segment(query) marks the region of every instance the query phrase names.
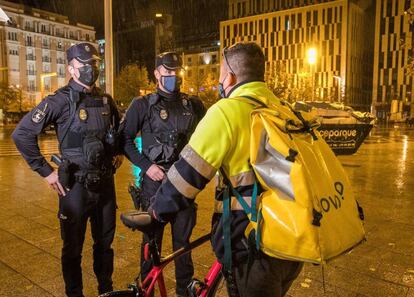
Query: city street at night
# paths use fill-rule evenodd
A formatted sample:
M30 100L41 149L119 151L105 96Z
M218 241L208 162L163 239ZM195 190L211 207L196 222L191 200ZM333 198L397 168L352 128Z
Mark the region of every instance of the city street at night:
M289 296L355 296L414 297L414 220L414 202L413 198L414 184L414 129L402 126L376 127L355 155L341 156L340 160L348 173L357 197L365 212L365 225L367 241L346 255L342 256L326 265L322 274L322 267L307 264L289 292ZM25 162L18 154L10 137L13 127L0 129L0 296L65 296L60 263L61 242L57 211L58 205L57 196L39 176L31 171ZM114 287L122 290L138 273L140 233L130 231L118 221L114 244L115 256ZM213 201L213 187L211 183L198 197L198 222L193 234L193 239L209 232ZM116 176L118 214L134 207L127 191L127 184L135 178L130 164L126 159ZM96 283L92 265L92 243L89 230L83 251L83 268L84 294L88 297L97 295ZM207 244L193 252L197 278L202 278L214 258L210 246ZM48 157L58 149L53 134L46 134L40 138L40 147ZM168 290L173 293L174 283L173 265L166 272ZM171 252L171 239L168 227L164 241L163 254Z

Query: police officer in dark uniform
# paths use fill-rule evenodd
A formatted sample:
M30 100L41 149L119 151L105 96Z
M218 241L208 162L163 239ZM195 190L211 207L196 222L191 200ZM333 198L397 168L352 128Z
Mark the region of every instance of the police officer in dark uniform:
M187 143L198 122L205 115L205 108L199 99L180 92L181 79L178 72L182 69L182 61L180 55L174 52L166 52L157 56L154 74L157 80L158 86L156 92L142 97L134 98L121 124L121 135L123 142L124 153L130 161L141 169L143 174L141 200L142 209L147 210L151 198L157 191L168 170L179 157L179 153ZM192 207L184 210L177 215L171 223L173 244L173 249L176 250L188 243L196 220L196 207ZM178 296L184 295L187 287L192 278L194 270L191 255L188 254L178 258L175 262L176 284L176 292ZM141 276L143 280L153 266L143 258L143 247L149 239L145 233L141 249ZM155 234L158 247L161 251L163 227L158 227ZM142 138L142 154L137 150L134 140L139 133Z
M68 84L45 99L21 120L12 136L18 149L33 170L40 174L59 195L59 216L63 245L61 259L66 295L76 297L83 296L82 286L81 256L88 218L90 221L93 240L93 268L98 281L98 292L103 293L112 290L113 252L111 245L114 237L115 227L116 198L115 196L113 159L117 152L116 132L119 125L119 114L113 99L94 86L99 74L97 63L100 59L94 45L87 43L80 43L67 49L68 68L71 78ZM40 152L36 138L50 123L55 125L61 156L55 163L61 162L58 170L54 170Z

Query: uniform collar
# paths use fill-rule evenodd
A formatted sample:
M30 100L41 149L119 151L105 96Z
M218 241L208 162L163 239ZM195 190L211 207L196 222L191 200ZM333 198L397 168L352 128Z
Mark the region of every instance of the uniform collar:
M80 93L93 93L95 89L95 85L90 91L85 88L81 85L76 82L72 79L70 79L69 84L68 82L69 87L76 91Z
M168 101L175 101L179 99L180 97L180 91L172 93L167 93L163 91L159 88L158 87L156 92L160 95L160 96Z

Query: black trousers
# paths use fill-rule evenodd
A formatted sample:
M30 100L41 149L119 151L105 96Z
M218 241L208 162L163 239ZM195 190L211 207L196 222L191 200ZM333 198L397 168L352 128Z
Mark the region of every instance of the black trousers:
M61 259L66 294L70 297L79 297L83 296L82 274L81 265L82 251L88 219L90 221L93 240L93 269L98 281L98 290L100 294L105 292L112 291L113 253L111 246L114 236L116 219L116 199L115 192L113 177L102 183L103 184L97 193L86 190L82 184L76 182L70 191L63 197L59 197L59 214L61 233L63 243Z
M235 266L230 274L226 276L228 295L230 297L280 297L285 296L293 282L298 276L303 266L302 262L289 261L278 259L268 256L259 251L249 269L248 264L246 261Z
M196 204L193 204L192 206L178 213L174 221L170 222L172 234L172 242L174 251L188 244L194 227L196 223ZM188 285L191 281L194 273L194 269L192 260L191 253L183 255L175 260L176 292L179 295L185 295L186 289ZM141 205L145 211L149 206L149 200L156 192L161 184L161 182L154 181L145 175L142 181L143 196L147 200ZM149 242L148 236L144 233L141 248L141 278L143 281L152 268L152 262L144 260L144 245ZM164 226L158 225L156 230L154 232L156 241L159 251L161 251Z

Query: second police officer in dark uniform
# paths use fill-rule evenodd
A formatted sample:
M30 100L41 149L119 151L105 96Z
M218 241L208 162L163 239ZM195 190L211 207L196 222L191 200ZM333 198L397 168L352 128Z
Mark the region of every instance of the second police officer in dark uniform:
M46 97L43 101L22 119L12 135L17 147L32 169L41 175L59 195L59 218L63 243L61 259L66 295L76 297L83 296L82 287L81 255L88 218L90 220L93 240L93 268L98 281L98 292L112 291L113 252L111 245L114 238L116 203L112 161L117 149L115 132L119 124L119 115L115 104L110 96L105 94L94 86L99 74L97 63L100 59L94 45L87 43L80 43L67 49L68 71L72 77L69 83L54 94ZM58 171L54 170L39 151L37 137L48 124L55 124L62 159Z
M142 184L141 203L143 211L148 208L151 197L155 195L167 171L179 157L179 153L187 143L198 122L205 115L205 109L198 97L192 97L180 92L181 79L178 72L182 69L182 59L176 52L166 52L157 56L154 74L157 80L158 87L156 92L143 97L135 98L128 109L121 125L124 153L131 162L142 170L143 174ZM188 243L196 220L196 210L194 206L179 213L171 223L173 244L173 249L176 250ZM188 254L178 258L175 262L176 284L176 292L178 296L184 295L187 287L192 278L194 270L191 255ZM144 235L141 251L141 279L145 278L151 268L151 263L144 260L143 255L143 246L149 239ZM155 235L158 247L160 250L164 228L158 228ZM142 153L138 152L134 141L139 133L142 138Z

